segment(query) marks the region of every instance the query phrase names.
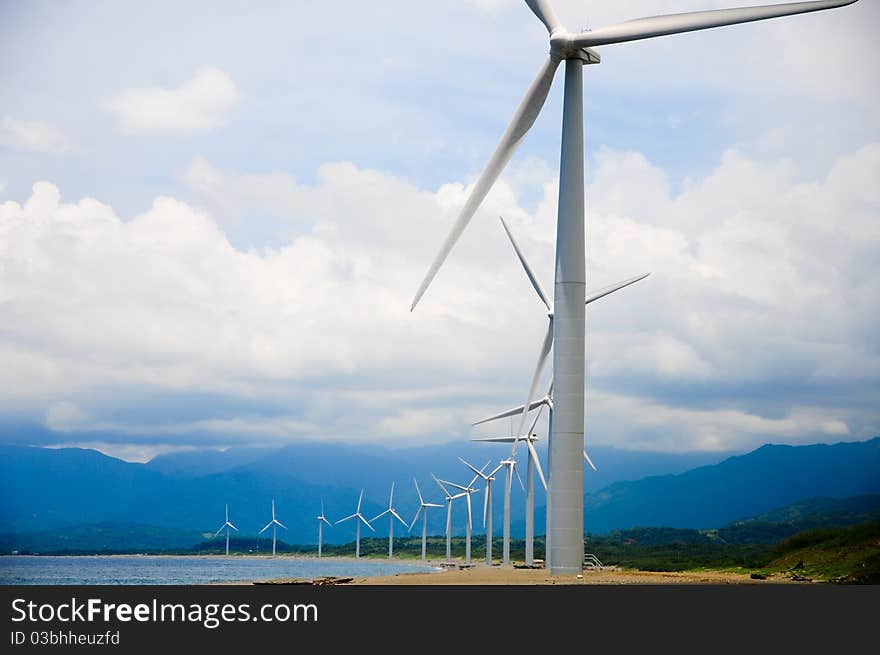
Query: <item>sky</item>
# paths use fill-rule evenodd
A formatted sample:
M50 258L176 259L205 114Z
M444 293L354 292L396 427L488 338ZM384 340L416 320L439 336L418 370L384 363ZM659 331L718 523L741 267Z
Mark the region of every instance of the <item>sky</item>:
M90 446L137 461L174 449L284 444L317 439L409 447L509 432L508 423L473 429L472 421L524 401L547 319L497 220L503 214L546 288L552 288L562 87L559 73L543 112L418 307L409 313L413 293L546 53L547 33L521 0L278 2L34 2L0 4L0 443ZM601 48L603 62L585 69L588 289L650 271L651 277L588 307L586 443L652 451L746 451L767 442L794 444L869 439L880 431L880 67L875 30L880 14L876 0L831 11ZM561 19L572 32L648 15L730 6L710 0L553 1Z

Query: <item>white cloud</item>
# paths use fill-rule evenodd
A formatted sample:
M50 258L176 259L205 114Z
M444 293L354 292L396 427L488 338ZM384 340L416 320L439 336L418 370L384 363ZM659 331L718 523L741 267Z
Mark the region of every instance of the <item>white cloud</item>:
M211 130L225 123L230 110L239 99L239 93L233 81L224 71L214 68L205 68L196 72L193 78L176 88L153 87L129 89L114 96L104 103L104 108L118 117L121 130L129 133L185 133Z
M0 149L8 148L14 150L50 153L51 152L63 152L69 149L69 144L61 132L45 122L20 120L5 115L0 121Z
M51 425L144 434L175 444L238 438L260 443L296 438L391 439L406 443L466 436L469 421L522 400L546 318L498 225L497 214L506 216L546 287L552 287L555 183L541 165L512 172L544 190L535 212L527 212L505 179L491 194L415 313L408 312L413 291L468 191L460 182L425 191L389 174L340 163L322 165L311 185L284 173L242 174L221 170L202 158L194 160L183 177L211 213L176 199L159 197L147 212L126 220L95 199L64 203L56 186L39 182L27 202L0 205L0 404L49 413ZM880 384L880 354L876 345L880 300L876 261L879 208L880 143L841 157L823 178L799 182L794 162L762 164L731 150L711 173L675 194L665 173L639 154L602 151L588 196L589 285L595 287L651 269L648 280L591 306L588 312L588 432L604 442L626 447L734 449L756 445L756 441L874 436L880 424L872 393ZM236 250L211 214L221 209L240 221L268 213L287 233L278 248ZM175 409L187 397L185 417Z

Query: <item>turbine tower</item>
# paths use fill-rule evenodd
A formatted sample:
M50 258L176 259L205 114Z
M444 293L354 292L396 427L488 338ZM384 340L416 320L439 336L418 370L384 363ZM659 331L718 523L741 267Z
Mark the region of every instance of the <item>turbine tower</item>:
M465 565L470 567L471 563L472 523L472 508L471 495L478 492L480 490L473 487L481 472L488 467L490 462L487 462L483 467L478 474L473 477L467 486L461 485L444 480L437 481L456 488L465 494L467 507L466 541L465 560Z
M560 63L565 62L555 268L553 333L555 342L553 367L556 384L556 414L549 439L549 500L552 574L557 575L580 573L583 569L584 548L583 511L583 469L580 462L584 434L585 300L586 275L585 264L583 66L600 63L601 59L594 47L827 9L851 4L857 0L825 0L675 14L637 19L584 33L571 33L561 24L548 0L526 0L527 5L549 32L549 52L486 166L475 183L450 232L430 266L413 299L411 310L416 306L459 238L541 111Z
M361 506L364 494L363 488L362 488L357 506L356 512L353 514L337 521L336 524L338 524L351 519L356 519L356 559L360 559L360 546L361 524L362 523L372 531L376 532L370 523L361 513Z
M486 484L486 492L484 498L483 525L486 530L486 564L492 566L493 527L492 506L492 485L495 480L495 475L505 464L500 464L489 473L483 473L483 471L477 469L461 457L459 457L460 461L478 476L484 480Z
M390 561L393 557L393 542L394 520L396 519L402 523L406 528L408 524L404 521L393 507L393 502L394 484L392 481L388 508L371 520L373 522L385 515L389 513L389 533L388 558Z
M444 494L447 508L446 529L445 533L446 537L446 564L451 563L451 533L452 527L451 523L452 511L452 504L455 499L465 496L464 492L452 495L439 479L431 473L432 477Z
M258 534L261 534L271 526L273 530L272 537L272 556L275 557L276 551L277 527L281 527L286 530L287 528L276 518L274 500L273 498L271 506L272 519L264 528L260 530Z
M229 521L228 502L225 506L225 521L214 535L214 536L218 536L225 528L226 532L226 546L225 553L227 557L229 556L230 528L238 532L238 529Z
M317 556L318 558L322 557L322 548L323 526L325 523L329 527L333 526L325 516L324 509L323 499L322 497L320 503L321 509L320 513L316 518L318 522L318 543Z
M417 481L413 478L414 483L416 488L420 504L414 517L409 527L409 531L411 531L421 513L423 517L421 552L421 557L422 561L426 561L426 547L427 525L427 512L428 508L443 508L441 504L426 502L422 496Z

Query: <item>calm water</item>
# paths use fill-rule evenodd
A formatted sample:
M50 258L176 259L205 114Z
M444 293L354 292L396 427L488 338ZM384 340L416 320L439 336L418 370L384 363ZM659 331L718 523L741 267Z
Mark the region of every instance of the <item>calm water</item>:
M434 569L423 565L375 560L296 558L253 558L118 556L56 557L51 556L25 557L0 556L0 584L23 585L126 584L130 585L151 584L201 584L221 582L266 580L280 578L310 578L326 576L357 577L388 575L404 572L426 572Z

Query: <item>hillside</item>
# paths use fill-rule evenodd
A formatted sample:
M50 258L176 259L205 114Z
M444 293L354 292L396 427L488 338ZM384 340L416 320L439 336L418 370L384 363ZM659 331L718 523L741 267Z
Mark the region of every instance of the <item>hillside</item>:
M772 561L764 567L768 571L793 573L809 579L842 583L880 584L880 521L841 529L820 530L801 533L786 540L771 551Z
M585 496L585 531L597 534L635 526L661 526L703 529L724 525L805 499L817 497L838 498L880 493L880 437L868 441L804 446L766 445L745 455L731 457L716 465L700 467L678 475L655 476L632 482L619 482Z

